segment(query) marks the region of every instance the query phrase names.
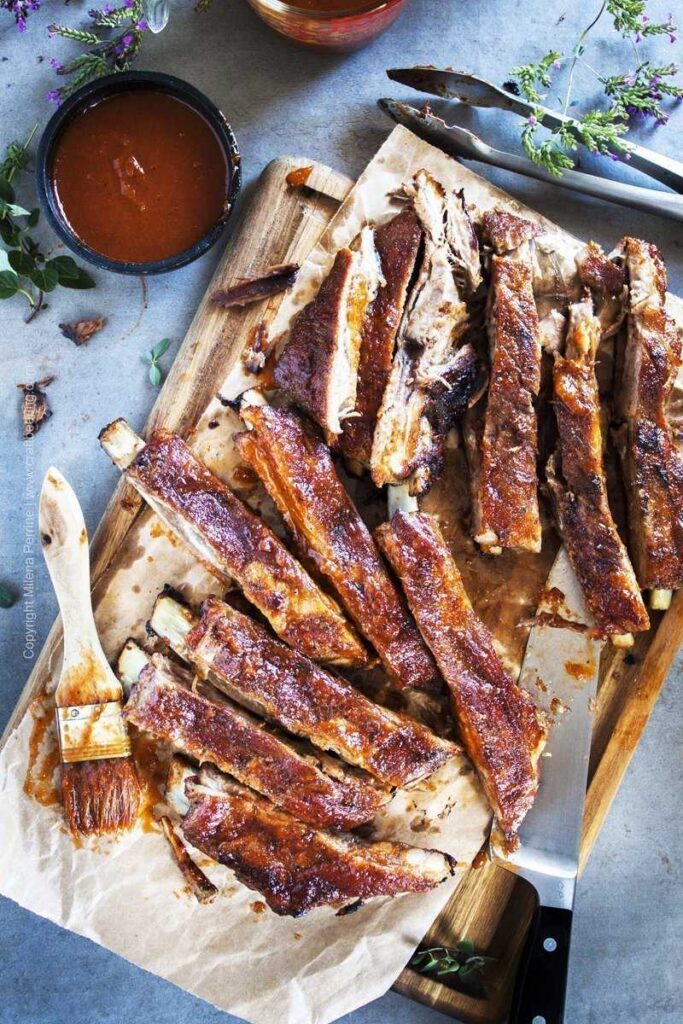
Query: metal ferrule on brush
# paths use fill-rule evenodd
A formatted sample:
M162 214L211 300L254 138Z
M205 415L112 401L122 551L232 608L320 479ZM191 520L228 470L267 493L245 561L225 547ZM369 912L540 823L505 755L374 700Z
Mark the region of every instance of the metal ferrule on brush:
M57 721L61 758L64 763L70 763L127 757L131 755L131 748L125 722L122 716L122 701L111 701L103 703L57 707Z

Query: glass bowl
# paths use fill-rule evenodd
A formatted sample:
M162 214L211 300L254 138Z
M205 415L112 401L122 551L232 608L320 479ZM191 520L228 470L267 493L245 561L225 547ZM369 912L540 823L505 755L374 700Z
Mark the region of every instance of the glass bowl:
M408 0L328 0L324 9L316 10L311 0L311 7L307 6L307 0L287 2L283 0L247 0L250 5L265 23L281 35L312 48L336 51L348 51L357 49L368 43L391 25L406 5Z

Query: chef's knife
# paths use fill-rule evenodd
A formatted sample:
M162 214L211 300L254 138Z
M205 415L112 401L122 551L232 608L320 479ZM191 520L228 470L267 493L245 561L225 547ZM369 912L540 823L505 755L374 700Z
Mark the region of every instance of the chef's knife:
M519 830L519 848L509 853L495 829L490 844L494 861L533 884L538 896L538 904L520 966L508 1024L563 1024L572 914L578 870L579 852L600 655L604 643L574 629L535 625L531 628L519 681L534 696L535 702L546 710L552 721L545 750L540 762L540 786L536 800ZM565 551L561 547L548 579L539 610L573 622L591 623L579 585Z
M574 120L568 116L538 105L532 104L510 92L472 74L424 66L418 66L411 68L388 69L387 74L390 79L422 92L434 95L447 100L453 99L477 107L492 107L510 111L525 118L532 116L540 117L541 124L549 128L572 127ZM683 163L679 161L641 146L633 145L627 154L630 166L652 177L678 192L683 192Z

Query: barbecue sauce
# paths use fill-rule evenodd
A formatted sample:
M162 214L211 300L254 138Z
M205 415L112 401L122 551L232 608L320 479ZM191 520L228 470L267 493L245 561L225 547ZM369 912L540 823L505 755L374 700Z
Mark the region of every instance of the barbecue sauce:
M65 128L57 143L50 173L53 189L62 214L79 240L97 253L116 261L147 263L162 260L189 249L211 230L224 214L230 176L227 158L216 134L204 117L184 102L159 90L135 89L102 99L84 110Z

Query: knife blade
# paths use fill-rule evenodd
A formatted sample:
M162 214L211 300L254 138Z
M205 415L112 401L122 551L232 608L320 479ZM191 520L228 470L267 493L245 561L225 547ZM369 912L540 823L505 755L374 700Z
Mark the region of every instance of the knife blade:
M552 722L541 765L539 793L519 831L519 848L507 851L498 833L492 834L490 848L494 861L528 881L537 891L538 905L518 974L509 1024L559 1024L563 1021L572 916L578 871L579 853L600 657L604 642L584 632L538 624L531 628L520 676L520 684L533 693L537 704L546 711ZM560 549L549 575L538 610L588 627L593 624L564 547Z
M508 110L522 117L539 116L541 125L553 129L572 125L573 117L530 103L511 92L473 74L425 66L389 69L385 72L389 78L416 90L448 100L456 100L475 107ZM678 192L683 192L683 165L680 161L638 145L632 145L629 154L629 165L655 179Z

